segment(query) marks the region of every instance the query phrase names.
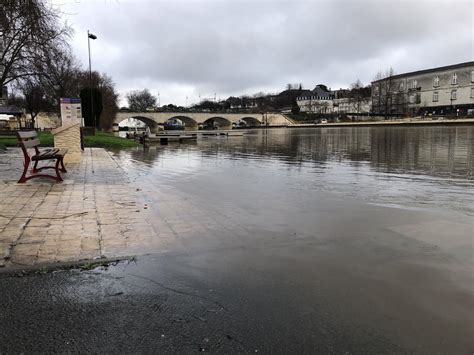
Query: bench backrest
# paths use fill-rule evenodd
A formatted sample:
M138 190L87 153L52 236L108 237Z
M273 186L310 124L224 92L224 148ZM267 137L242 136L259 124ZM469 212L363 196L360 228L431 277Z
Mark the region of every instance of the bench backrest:
M18 136L19 143L26 156L28 154L27 153L26 149L33 148L38 149L36 148L40 145L40 141L37 137L37 132L35 131L18 131L17 134L17 138Z

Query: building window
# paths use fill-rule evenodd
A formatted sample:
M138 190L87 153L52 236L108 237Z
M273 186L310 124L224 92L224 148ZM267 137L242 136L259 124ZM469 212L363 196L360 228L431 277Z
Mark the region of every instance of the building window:
M474 70L472 70L471 73L471 82L474 82Z
M412 83L412 89L418 88L417 87L417 80L413 80Z
M409 98L409 103L411 103L411 104L415 103L415 95L410 95Z
M433 102L438 102L438 91L434 91L433 94Z
M456 85L457 83L457 73L453 73L452 80L452 85Z
M451 100L456 100L457 98L457 90L452 90L451 93Z
M471 88L471 93L470 97L473 98L474 98L474 87Z
M434 87L438 87L439 85L439 76L435 76L433 81L433 85Z
M399 90L402 91L404 90L404 83L402 80L399 85Z

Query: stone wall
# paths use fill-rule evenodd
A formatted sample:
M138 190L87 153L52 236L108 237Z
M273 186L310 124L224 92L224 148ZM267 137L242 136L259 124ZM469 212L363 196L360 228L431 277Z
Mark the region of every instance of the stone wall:
M294 123L287 118L287 117L282 114L278 113L266 113L268 114L264 114L264 124L266 123L267 125L272 126L280 126L291 125Z
M54 146L57 148L64 148L68 149L68 153L65 155L64 160L66 162L79 162L82 158L81 140L80 127L80 123L63 126L53 130L54 140Z

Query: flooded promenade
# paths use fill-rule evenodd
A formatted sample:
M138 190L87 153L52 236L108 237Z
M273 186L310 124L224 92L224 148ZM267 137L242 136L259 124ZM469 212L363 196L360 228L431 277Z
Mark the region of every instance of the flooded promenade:
M68 175L77 196L98 183L97 191L113 197L119 228L104 227L110 234L102 239L98 229L98 254L138 255L134 263L122 263L105 270L27 276L33 293L25 292L25 279L1 278L0 283L14 294L23 294L25 302L14 303L11 296L0 295L0 301L7 306L0 323L9 318L10 328L1 327L0 343L7 351L13 338L26 351L35 349L24 333L14 331L23 325L19 315L31 312L31 305L41 301L50 312L77 312L94 314L94 330L107 335L108 343L87 336L92 319L84 314L70 329L49 323L47 329L59 330L60 339L71 339L71 348L57 341L38 345L43 351L54 348L72 351L89 347L100 350L191 352L195 351L305 353L471 353L473 349L474 266L473 253L474 207L474 126L435 127L379 127L249 130L244 137L204 137L193 143L99 153L107 163L73 170ZM32 188L38 184L14 185L15 172L1 170L2 189ZM109 330L127 328L128 341L120 346L119 332ZM96 208L95 214L112 219L102 202ZM31 316L30 323L42 332L40 320ZM62 307L50 308L52 292ZM114 249L100 249L106 239ZM109 313L127 315L110 320ZM135 224L143 231L132 232ZM100 179L101 169L109 169Z

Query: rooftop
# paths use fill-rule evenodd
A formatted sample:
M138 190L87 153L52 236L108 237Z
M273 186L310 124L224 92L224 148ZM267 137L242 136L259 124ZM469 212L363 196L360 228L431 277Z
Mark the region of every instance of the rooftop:
M395 79L407 76L424 74L438 71L454 69L467 67L474 66L474 61L469 61L471 62L465 62L451 65L433 68L421 70L410 72L399 74L397 74L390 77L393 79ZM387 79L385 78L381 79L372 81L372 83L378 82Z
M319 98L333 97L334 96L332 92L328 90L326 86L321 84L319 84L312 90L302 90L301 94L297 97L314 96L315 96Z
M23 113L24 112L15 106L0 106L0 115L2 114L9 115L13 115L17 116L20 115L20 117Z

